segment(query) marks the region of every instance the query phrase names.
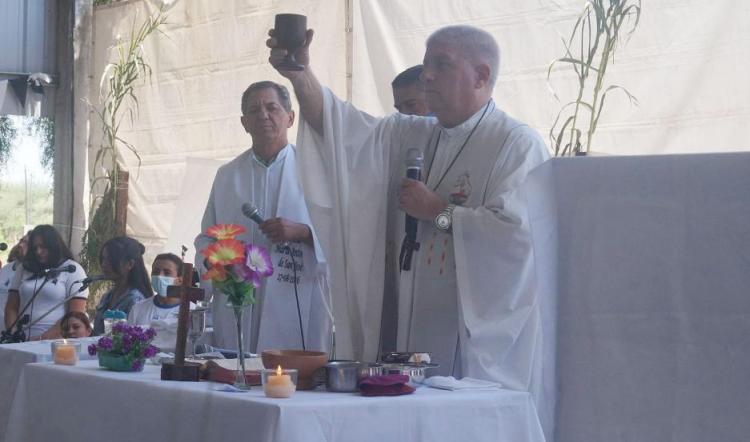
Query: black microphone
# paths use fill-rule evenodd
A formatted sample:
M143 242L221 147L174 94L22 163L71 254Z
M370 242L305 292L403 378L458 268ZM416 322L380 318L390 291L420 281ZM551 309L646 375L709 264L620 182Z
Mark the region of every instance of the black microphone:
M7 243L1 242L0 243L0 251L4 251L8 249L8 247Z
M258 208L253 205L249 203L244 203L241 208L243 215L250 219L254 222L259 225L265 222L265 221L260 215ZM289 246L289 243L285 241L286 242L280 243L285 247Z
M411 267L412 254L414 250L419 250L419 243L416 242L417 234L418 220L407 213L405 215L405 237L402 244L399 260L400 260L400 269L409 271ZM421 171L423 164L423 154L418 148L410 148L407 152L407 157L405 162L406 168L406 178L421 181Z
M259 225L263 223L264 219L260 216L258 208L249 203L244 203L241 208L243 215L250 219Z
M80 281L76 281L81 283L81 287L78 291L77 293L80 293L87 289L93 282L101 281L105 280L109 280L112 279L104 275L94 275L96 276L87 277Z
M70 264L66 266L62 266L57 268L47 269L43 272L45 276L53 276L57 275L61 273L74 273L76 270L76 266L72 264Z
M407 170L406 171L406 178L421 181L421 171L423 163L423 156L421 150L414 148L410 148L407 152L407 158L405 162ZM416 239L418 220L407 214L405 216L405 232L408 238L415 242Z

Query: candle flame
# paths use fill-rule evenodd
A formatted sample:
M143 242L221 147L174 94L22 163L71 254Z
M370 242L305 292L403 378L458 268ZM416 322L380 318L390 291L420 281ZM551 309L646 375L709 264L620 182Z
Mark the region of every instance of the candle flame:
M281 367L282 366L278 365L276 371L277 376L281 376L283 372Z

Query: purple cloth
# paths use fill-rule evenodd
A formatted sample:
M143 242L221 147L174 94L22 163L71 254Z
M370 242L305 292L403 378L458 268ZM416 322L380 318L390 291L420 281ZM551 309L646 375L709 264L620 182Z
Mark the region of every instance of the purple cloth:
M392 396L410 394L414 392L415 388L408 385L409 377L406 375L394 374L388 375L380 375L367 377L361 380L359 384L360 391L363 396Z

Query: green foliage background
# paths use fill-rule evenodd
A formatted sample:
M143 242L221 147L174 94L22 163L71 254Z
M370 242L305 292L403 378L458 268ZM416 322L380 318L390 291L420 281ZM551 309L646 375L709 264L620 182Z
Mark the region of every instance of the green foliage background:
M10 249L23 235L23 227L25 223L24 188L23 182L10 184L3 183L0 193L0 241L7 243ZM53 197L52 193L47 185L35 183L30 185L30 207L31 221L35 224L51 224L53 216ZM5 264L9 250L5 250L0 256Z

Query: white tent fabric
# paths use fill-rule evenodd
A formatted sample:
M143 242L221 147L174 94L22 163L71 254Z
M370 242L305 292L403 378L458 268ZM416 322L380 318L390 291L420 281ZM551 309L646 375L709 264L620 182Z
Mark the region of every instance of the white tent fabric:
M284 0L273 2L253 0L222 2L203 0L170 2L168 23L162 35L153 35L145 44L146 57L154 70L149 80L137 90L141 112L133 124L124 120L121 135L138 147L142 160L139 171L137 159L123 151L123 162L132 172L127 231L145 242L151 254L161 251L170 233L188 157L226 160L246 149L250 141L238 123L240 94L249 83L267 78L286 83L267 63L266 32L278 12L305 13L316 34L312 47L314 68L322 82L344 98L347 93L347 0ZM744 78L750 54L750 5L740 0L718 0L710 2L644 1L642 21L632 39L620 50L606 80L627 87L641 102L633 108L623 96L613 95L606 108L595 141L595 151L614 154L646 154L749 150L743 127L750 115L750 83ZM541 0L525 2L506 0L441 1L349 0L351 6L352 46L351 99L357 106L377 116L391 111L390 79L402 69L421 62L424 41L431 31L445 25L470 22L495 34L502 50L501 72L494 98L504 110L546 134L560 106L547 90L546 71L551 60L563 54L559 36L566 36L584 2L580 0ZM96 9L91 101L97 103L99 77L111 55L108 50L116 34L126 36L133 25L158 8L158 0L137 0ZM560 98L571 97L575 80L569 71L555 71L551 80ZM200 217L203 202L196 199L191 211L182 214L181 218ZM100 138L95 118L92 114L92 149ZM184 237L176 243L190 243Z
M538 404L540 418L549 440L560 442L637 441L745 441L750 433L748 382L750 359L746 338L750 333L750 273L746 272L750 256L750 192L750 153L616 158L554 159L534 171L524 186L529 202L543 320L545 369L543 398Z
M248 148L251 140L240 125L240 95L251 82L268 79L283 82L267 62L268 55L266 46L267 30L273 26L273 15L282 11L296 11L307 15L309 22L318 29L314 54L320 62L320 78L340 93L345 90L344 63L344 2L288 0L273 3L253 1L218 2L212 1L177 1L167 10L168 22L162 35L153 34L144 44L145 56L152 68L152 76L136 90L139 102L139 114L132 124L125 116L120 135L137 147L142 161L129 152L120 151L123 163L131 173L130 181L127 232L146 244L149 259L163 251L178 253L180 244L191 245L198 230L190 233L188 226L198 226L209 194L195 194L183 188L188 157L227 161ZM141 23L148 14L158 10L159 3L140 0L97 9L95 15L95 45L91 101L97 104L99 79L112 54L110 48L115 36L128 36L133 23ZM187 177L192 185L210 190L213 176L209 173ZM92 113L92 158L101 134L96 117ZM191 205L176 212L176 202L185 194L190 195ZM319 22L329 26L315 26Z

